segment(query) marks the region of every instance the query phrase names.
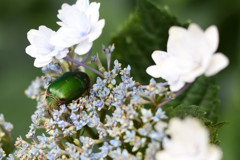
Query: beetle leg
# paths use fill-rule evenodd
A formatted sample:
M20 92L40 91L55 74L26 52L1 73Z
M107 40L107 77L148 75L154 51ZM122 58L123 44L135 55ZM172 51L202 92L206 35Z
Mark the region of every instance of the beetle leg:
M50 97L53 98L58 102L59 106L63 104L65 103L63 103L57 98L53 95L50 95L47 91L46 93L46 97Z

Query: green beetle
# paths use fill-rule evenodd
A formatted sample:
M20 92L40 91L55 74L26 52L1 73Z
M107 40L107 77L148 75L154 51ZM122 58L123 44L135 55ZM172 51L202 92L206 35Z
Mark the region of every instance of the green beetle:
M75 72L67 72L65 73L60 77L51 83L46 92L46 98L49 109L57 109L60 105L65 104L71 103L73 99L74 100L75 100L80 97L83 93L89 89L90 83L90 79L88 75L86 73L77 71Z

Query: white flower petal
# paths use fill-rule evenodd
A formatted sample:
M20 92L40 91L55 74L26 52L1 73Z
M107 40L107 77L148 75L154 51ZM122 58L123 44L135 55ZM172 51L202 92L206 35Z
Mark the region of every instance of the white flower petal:
M178 80L180 81L174 81L176 82L167 81L169 82L170 90L174 92L175 92L181 89L185 84L185 82L183 81Z
M161 71L163 78L168 78L166 77L172 76L170 77L175 76L173 75L178 72L176 72L175 60L177 60L171 56L167 53L162 51L154 51L152 55L152 57L154 61L157 65ZM175 75L178 76L177 74ZM163 76L166 75L168 76Z
M156 155L156 159L159 160L163 160L161 159L168 160L220 160L222 156L221 150L216 146L211 144L209 144L209 136L208 131L204 125L197 119L188 117L183 120L182 120L178 118L172 118L169 123L169 126L167 132L171 137L171 139L170 139L166 137L163 141L163 150L159 151Z
M77 45L77 46L75 50L75 51L78 55L82 55L85 54L90 51L91 48L93 43L91 42L90 42L85 41L81 43Z
M50 43L49 45L49 39L55 32L45 26L40 26L38 31L33 29L29 31L27 35L32 47L37 48L37 52L43 54L47 54L53 50L54 46L53 47Z
M177 71L178 71L176 68L176 63L174 58L167 53L162 51L155 51L154 53L153 51L152 57L154 61L157 65L151 66L147 68L146 72L153 77L157 78L161 78L160 77L166 80L170 86L170 88L172 91L176 91L180 89L180 88L184 86L185 82L181 81L181 78Z
M38 35L38 31L34 29L30 29L32 30L28 31L27 35L27 39L28 39L30 43L32 43L34 39L33 38L33 37Z
M66 57L69 52L69 50L67 49L62 50L64 51L58 52L58 53L55 57L58 59L64 59L62 58Z
M30 42L32 43L34 41L34 37L40 37L45 38L49 36L51 36L51 35L53 31L45 26L42 25L41 27L40 25L38 30L34 29L32 29L27 33L27 37Z
M40 32L44 32L46 36L47 35L50 36L55 32L53 30L43 25L41 25L40 27L39 25L39 30Z
M98 21L96 25L92 28L90 33L89 36L89 42L93 42L95 40L102 34L102 30L103 30L105 24L105 20L103 19L102 19Z
M60 26L64 26L64 23L60 21L55 22Z
M178 50L179 47L182 51L181 47L182 49L182 43L184 43L184 41L187 36L187 30L185 28L181 27L174 26L169 29L169 36L167 46L167 52L171 54L175 54L176 52L177 51L178 51L177 54L179 54L179 48ZM176 45L176 44L181 44L177 46Z
M99 18L99 13L100 3L92 2L89 6L88 11L87 9L86 16L87 14L90 20L91 25L94 25L98 22Z
M177 37L181 37L187 33L187 30L185 28L177 26L172 26L171 28L170 26L169 32L169 36L171 35L175 36L174 35Z
M68 4L64 3L63 5L62 3L62 6L60 10L58 10L58 14L57 17L61 20L65 22L66 21L67 21L65 14L66 16L70 11L71 13L71 6Z
M88 17L87 16L84 12L82 12L75 7L66 4L64 5L63 5L61 10L60 10L58 15L57 15L59 19L63 22L62 27L68 27L77 30L79 30L79 32L86 32L88 31L90 27L89 22L90 22Z
M37 54L37 52L35 48L36 47L34 47L31 45L30 45L26 47L25 52L32 57L36 58Z
M68 47L72 46L72 42L70 41L66 41L69 39L65 39L67 38L63 35L65 34L61 34L61 31L57 31L59 32L50 39L50 43L54 45L64 47ZM61 27L59 30L62 29Z
M173 56L176 57L183 58L187 60L190 60L196 57L198 57L201 59L206 55L204 54L208 54L208 45L205 41L206 37L205 39L204 33L200 30L198 26L193 24L189 26L188 30L185 29L181 27L171 27L169 31L169 37L167 47L167 52Z
M205 58L207 56L205 55L210 55L212 52L210 51L209 50L209 45L207 41L206 42L206 37L204 34L204 33L199 26L195 24L191 24L188 29L189 30L181 29L178 27L174 29L174 27L172 32L170 29L170 31L167 50L168 52L169 53L176 57L179 57L187 59L196 59L200 60Z
M163 75L160 74L162 74L159 67L157 65L153 65L149 67L146 69L146 72L150 75L155 78L159 78Z
M210 76L214 75L223 69L228 66L229 62L228 58L224 55L221 53L217 53L213 55L209 65L205 73L206 76Z
M52 61L52 57L46 56L47 57L42 58L44 57L38 58L36 58L34 62L34 66L38 68L42 67L48 64Z
M188 69L188 71L184 73L183 74L182 79L186 82L191 83L195 81L197 77L201 76L202 75L203 75L206 70L206 69L208 66L210 59L209 61L206 57L206 60L198 63L193 63L192 66L186 66L186 69ZM186 63L187 65L187 62Z
M157 65L162 65L160 64L165 63L163 62L169 58L169 54L163 51L154 51L152 54L152 58Z
M202 35L203 33L203 31L200 27L200 26L194 23L193 23L189 25L188 29L191 34L198 35Z
M79 43L82 39L84 37L82 37L80 32L78 31L80 30L74 30L71 28L65 27L61 27L57 32L51 39L50 41L52 45L53 44L60 47L67 47L67 48Z
M208 40L210 48L211 48L212 52L215 52L217 49L219 42L219 36L217 27L213 25L213 26L208 27L205 32L205 35Z
M84 12L88 9L89 5L89 0L78 0L76 3L77 8L81 11Z
M205 158L208 160L221 160L223 154L222 153L221 149L218 147L214 145L211 145L208 150L208 157Z
M193 23L192 25L191 23L188 29L188 36L186 37L189 41L188 42L189 47L185 46L183 47L187 47L189 52L194 58L194 59L198 59L199 61L203 60L207 58L206 56L210 57L210 56L215 52L211 50L211 46L210 46L208 41L207 40L204 32L200 27L199 25Z

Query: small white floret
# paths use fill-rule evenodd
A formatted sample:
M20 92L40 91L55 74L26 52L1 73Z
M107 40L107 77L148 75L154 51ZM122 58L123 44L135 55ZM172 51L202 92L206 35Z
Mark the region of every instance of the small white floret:
M229 63L228 58L221 53L215 53L218 47L219 39L218 31L216 26L211 26L204 31L196 24L190 24L190 26L186 29L182 27L174 26L169 29L169 37L167 45L167 52L159 51L153 51L152 57L156 65L153 65L147 68L147 73L152 76L156 78L161 78L165 79L168 83L170 87L171 91L177 91L183 87L186 83L190 83L195 81L197 77L202 75L211 76L217 73L226 67Z
M202 124L198 119L188 117L183 120L176 118L171 119L167 132L170 136L172 138L165 138L163 141L163 150L159 151L156 156L156 160L220 160L222 156L222 151L215 145L209 143L209 135L208 131Z
M53 57L60 59L64 58L68 53L68 49L67 49L63 47L57 47L54 45L50 43L50 39L57 33L53 31L45 26L41 26L40 25L39 30L32 29L28 32L27 37L30 43L30 44L26 49L26 53L31 56L35 58L34 65L36 67L42 67L48 64L52 61Z
M59 10L58 17L61 21L57 23L61 26L58 31L56 35L52 37L51 42L53 44L60 47L73 47L75 44L76 46L75 52L80 55L86 54L92 47L94 39L95 40L101 35L103 28L105 24L105 20L103 19L99 20L99 13L100 3L93 2L91 3L90 4L88 0L79 0L73 5L63 4L61 9Z

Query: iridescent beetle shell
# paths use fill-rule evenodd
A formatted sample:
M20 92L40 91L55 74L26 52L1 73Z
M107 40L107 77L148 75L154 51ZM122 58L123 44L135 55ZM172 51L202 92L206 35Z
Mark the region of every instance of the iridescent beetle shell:
M46 98L49 109L57 109L59 105L71 103L72 101L77 99L81 96L89 89L90 83L90 79L88 75L86 73L77 71L78 72L67 72L65 73L60 77L51 83L46 92Z

